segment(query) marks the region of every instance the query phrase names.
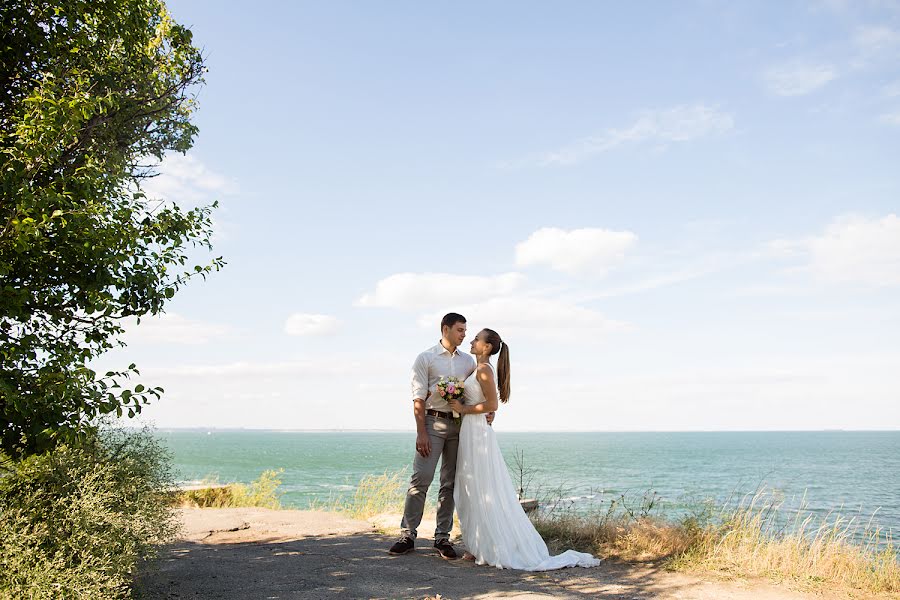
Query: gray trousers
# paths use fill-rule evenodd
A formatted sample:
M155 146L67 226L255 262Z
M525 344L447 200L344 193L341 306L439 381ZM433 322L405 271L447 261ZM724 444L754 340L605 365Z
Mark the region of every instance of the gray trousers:
M453 497L459 438L459 427L452 420L426 415L425 424L431 443L431 452L428 457L423 457L417 452L414 459L413 472L405 501L404 512L401 524L402 535L407 535L415 539L417 535L417 529L422 519L427 491L432 482L439 458L441 458L440 485L438 494L436 527L434 540L449 539L453 523L454 503Z

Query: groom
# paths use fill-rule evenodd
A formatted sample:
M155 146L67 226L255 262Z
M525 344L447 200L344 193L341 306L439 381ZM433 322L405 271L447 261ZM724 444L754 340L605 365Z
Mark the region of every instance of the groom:
M473 357L458 350L466 335L466 319L458 313L448 313L441 321L441 342L418 355L412 369L412 394L417 431L416 449L410 486L407 493L401 527L401 537L389 550L390 554L406 554L414 549L417 529L422 519L427 491L432 482L439 458L441 459L440 482L437 504L437 516L434 545L444 559L456 559L457 555L449 540L453 522L454 502L453 496L459 437L459 427L454 421L448 403L435 391L441 377L456 377L462 382L474 371L476 364Z

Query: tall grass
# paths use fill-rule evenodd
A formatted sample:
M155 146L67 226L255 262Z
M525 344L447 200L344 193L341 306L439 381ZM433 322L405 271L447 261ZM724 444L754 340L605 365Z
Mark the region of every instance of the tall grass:
M662 560L669 569L693 571L713 571L740 576L753 576L792 581L805 587L840 587L874 593L900 592L900 565L891 535L867 523L860 532L860 521L832 515L817 516L802 507L790 519L775 495L761 491L746 497L736 506L717 507L706 501L691 514L675 521L652 513L653 504L646 493L637 510L629 506L624 496L612 502L604 513L578 514L566 510L545 512L534 517L535 526L552 549L577 548L608 557L618 557L630 560Z
M324 510L343 513L353 518L364 519L386 513L401 513L404 505L406 487L408 483L405 471L365 476L360 481L353 495L349 497L332 497L327 500L312 503L311 508L315 510Z
M186 506L206 508L249 507L260 507L272 509L281 509L280 493L278 489L282 482L280 476L283 470L265 470L259 478L248 484L237 482L218 487L217 479L209 479L205 482L211 487L192 490L180 491L177 497L180 504Z
M560 493L555 497L547 497L542 500L543 509L532 516L532 521L553 552L571 548L587 551L607 557L614 557L629 560L655 560L685 552L692 544L698 530L696 523L707 518L696 511L690 519L676 525L653 514L659 504L659 496L654 492L647 492L637 499L632 499L623 494L610 500L605 509L582 513L566 508L559 500Z
M672 568L708 569L729 573L785 579L812 586L823 584L834 585L871 592L900 592L900 564L891 534L873 526L871 517L864 526L858 518L846 518L832 514L818 517L801 506L792 519L783 514L782 502L767 493L757 493L743 499L737 507L723 510L718 524L711 524L701 530L688 550L671 560Z

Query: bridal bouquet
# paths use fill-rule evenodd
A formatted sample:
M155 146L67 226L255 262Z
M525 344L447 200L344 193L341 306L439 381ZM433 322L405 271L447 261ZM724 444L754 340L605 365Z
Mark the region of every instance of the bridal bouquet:
M438 394L447 401L454 400L458 400L463 396L464 388L464 383L457 378L452 377L441 377L437 385ZM461 421L461 415L453 410L453 417L458 426Z

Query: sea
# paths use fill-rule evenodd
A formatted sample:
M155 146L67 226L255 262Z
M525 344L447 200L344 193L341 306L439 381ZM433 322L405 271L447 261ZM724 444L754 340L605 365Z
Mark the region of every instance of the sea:
M516 487L555 510L601 511L614 500L637 512L652 503L651 513L677 519L708 506L735 506L757 495L779 505L785 514L801 513L847 524L862 532L868 526L893 536L900 532L900 431L718 432L497 432L497 437ZM330 503L353 494L362 477L401 473L401 480L408 478L413 458L415 433L403 431L311 431L162 429L156 432L172 453L179 482L250 482L269 469L281 470L282 506L302 509L318 503ZM434 499L436 482L428 496Z

